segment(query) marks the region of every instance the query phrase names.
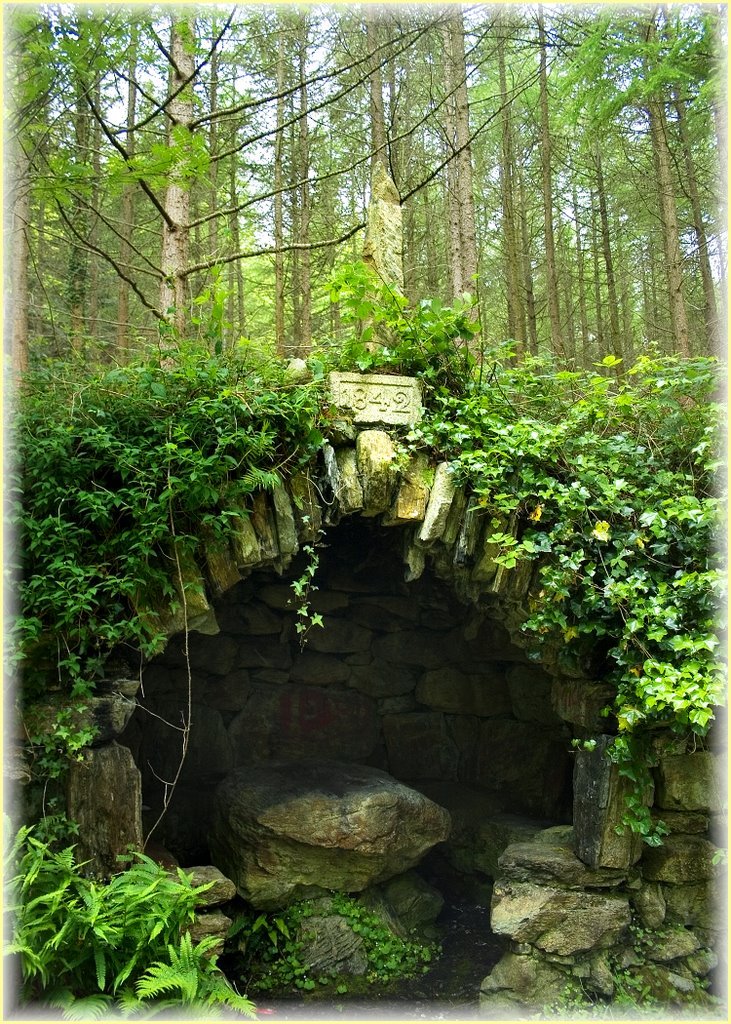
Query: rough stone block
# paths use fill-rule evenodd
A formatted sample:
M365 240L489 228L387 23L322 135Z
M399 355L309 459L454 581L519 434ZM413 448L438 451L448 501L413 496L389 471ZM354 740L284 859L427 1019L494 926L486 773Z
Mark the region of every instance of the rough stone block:
M288 559L297 552L299 546L294 511L286 488L281 484L274 487L272 494L277 541L280 557Z
M298 534L302 543L312 543L317 539L322 525L322 511L314 484L306 473L295 473L289 481L289 489L293 503Z
M516 941L530 943L548 953L569 956L579 952L610 947L616 942L629 924L631 919L628 899L625 895L592 893L580 890L565 890L530 883L498 880L494 887L491 908L491 924L494 932L509 936Z
M232 525L231 542L234 560L239 569L250 568L259 564L262 559L261 550L254 526L248 513L247 515L234 520Z
M207 908L217 906L228 902L236 896L236 887L232 880L226 877L219 869L212 865L185 867L185 874L192 876L192 885L197 888L206 885L210 886L196 898L196 906L200 908Z
M390 772L399 778L412 780L446 778L457 779L458 751L448 735L443 715L432 712L413 712L415 713L384 716L382 723Z
M275 520L274 515L265 492L257 492L253 498L250 518L259 546L259 559L260 563L272 562L278 559L280 554Z
M411 670L403 666L396 666L388 662L375 660L366 665L353 667L350 672L349 685L372 697L382 698L399 696L411 692L415 685L415 676Z
M708 812L722 809L724 805L720 790L720 780L714 755L706 751L661 758L656 774L656 790L655 805L660 808L679 811L695 811Z
M390 437L386 432L378 430L365 430L359 434L356 443L356 457L358 472L363 490L363 505L362 516L372 517L386 511L390 505L398 477L395 448Z
M615 830L621 823L625 810L625 795L629 792L630 781L619 775L617 767L608 760L606 752L613 738L605 735L598 738L595 750L577 750L574 774L574 824L577 855L583 861L593 868L604 867L625 868L638 861L642 853L641 838L627 828L622 836ZM646 797L651 804L651 793Z
M531 882L572 889L615 887L626 879L626 870L604 868L591 869L578 858L570 847L570 840L563 843L542 841L538 835L535 841L513 843L506 848L498 862L499 873L501 878L522 882Z
M76 852L77 862L89 861L84 872L99 877L107 877L124 869L117 856L127 853L129 847L142 850L141 791L141 777L131 753L127 748L113 742L106 746L86 751L83 762L71 764L67 777L66 810L68 817L80 826Z
M479 1002L484 1020L514 1019L516 1004L520 1007L520 1017L531 1011L540 1012L546 1005L561 999L570 977L568 971L535 955L521 955L508 951L481 984Z
M561 720L554 710L551 700L551 678L541 669L535 665L519 664L510 667L507 673L507 682L513 714L518 720L556 724Z
M371 631L346 619L330 618L324 628L314 627L307 633L307 645L309 649L322 653L345 654L369 650L373 635Z
M480 674L468 675L455 668L449 666L425 672L416 687L416 697L419 702L426 705L432 709L465 715L474 715L482 717L492 717L509 713L511 708L509 696L504 676L493 669L483 668Z
M447 523L449 512L456 490L456 484L454 474L449 463L443 462L437 465L426 511L423 524L418 534L418 540L423 543L430 543L442 537Z
M288 676L292 681L322 686L346 681L351 673L350 667L342 661L342 659L334 655L322 653L312 650L305 649L296 658Z
M354 423L359 426L412 426L421 419L423 412L419 384L415 378L403 376L333 372L329 377L331 399L336 408L351 414Z
M429 471L426 458L420 454L410 461L402 477L392 506L382 519L382 524L386 526L401 525L424 520L430 493L429 479L432 475Z
M701 882L713 878L716 872L712 862L716 847L711 842L697 835L672 834L665 837L661 846L646 849L642 861L643 874L646 880L678 884Z
M204 543L204 554L207 577L210 583L214 595L219 596L229 590L242 579L228 540L217 537L211 531L207 531Z
M600 732L606 723L601 714L602 709L611 704L614 694L610 686L585 679L561 677L553 679L551 698L556 714L562 719L579 728L594 732Z

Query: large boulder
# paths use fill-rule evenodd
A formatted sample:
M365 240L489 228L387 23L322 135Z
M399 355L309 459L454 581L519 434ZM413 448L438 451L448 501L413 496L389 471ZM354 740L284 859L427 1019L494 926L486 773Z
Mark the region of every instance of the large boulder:
M335 890L355 893L402 872L415 865L432 846L448 837L451 817L444 808L380 770L361 765L324 761L271 762L244 767L228 776L216 791L210 844L214 862L235 883L239 894L257 908L278 909L293 901Z

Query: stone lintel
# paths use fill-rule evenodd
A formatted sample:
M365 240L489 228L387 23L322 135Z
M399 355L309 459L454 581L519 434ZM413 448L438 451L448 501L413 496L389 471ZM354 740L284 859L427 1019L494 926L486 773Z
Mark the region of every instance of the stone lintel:
M357 426L379 425L411 426L420 420L423 414L420 386L415 378L397 375L332 372L329 377L331 400L338 409L348 412Z

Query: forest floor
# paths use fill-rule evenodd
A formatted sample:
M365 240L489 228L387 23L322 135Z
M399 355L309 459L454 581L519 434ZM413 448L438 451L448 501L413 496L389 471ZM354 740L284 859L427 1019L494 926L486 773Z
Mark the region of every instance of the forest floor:
M288 999L277 997L271 1001L257 1000L259 1013L272 1021L285 1020L479 1020L479 990L482 979L488 974L503 952L504 942L490 932L490 908L469 903L454 903L446 906L440 918L442 953L432 964L427 973L389 986L382 991L375 984L366 997L362 993L338 996L337 1000L309 998L305 999L298 995Z

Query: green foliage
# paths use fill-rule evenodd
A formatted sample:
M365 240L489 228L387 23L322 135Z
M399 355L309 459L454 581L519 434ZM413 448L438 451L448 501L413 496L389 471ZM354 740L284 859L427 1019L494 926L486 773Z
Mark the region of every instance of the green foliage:
M251 979L251 988L257 991L313 991L322 987L342 995L348 988L342 976L315 975L304 963L302 957L302 941L308 934L307 918L324 913L318 901L307 900L299 902L276 914L242 914L229 931L229 940L236 940L237 948L245 954L245 975ZM329 901L330 907L327 912L345 917L354 933L362 939L368 966L365 978L367 984L388 983L398 978L407 978L427 971L429 963L438 952L438 947L400 938L393 933L378 916L353 897L334 892Z
M316 386L292 386L279 364L253 366L233 358L183 350L171 370L143 363L86 374L80 365L56 365L29 374L19 398L14 433L18 457L9 490L18 535L20 612L15 633L14 660L22 665L27 695L44 691L51 667L60 684L78 699L88 695L109 651L123 641L151 653L159 640L149 619L134 613L148 594L159 594L174 604L170 565L173 542L193 554L201 536L223 537L233 520L246 514L246 497L260 488L270 488L308 459L322 440L314 425L319 400Z
M324 623L321 613L312 611L309 602L311 593L319 588L313 583L319 564L319 555L314 544L307 544L302 547L307 560L301 575L296 579L292 580L290 586L297 600L296 614L297 618L296 628L301 649L306 645L308 631L314 626L323 627Z
M47 840L40 837L39 829L21 827L6 859L13 873L6 886L7 908L13 918L13 935L4 952L19 959L23 1001L40 1001L64 1008L72 1020L107 1011L119 998L127 1007L165 995L171 1005L205 1006L223 1003L252 1016L251 1004L241 999L229 986L210 956L211 938L194 946L186 929L193 920L197 896L212 884L194 888L189 877L179 868L175 878L143 854L137 854L128 868L103 883L85 877L72 847L59 844L57 825Z
M341 366L372 372L384 370L418 376L428 387L444 387L459 392L476 364L467 345L480 330L473 299L467 292L450 306L444 305L437 299L423 299L414 307L410 307L407 299L393 286L385 284L365 263L359 262L341 267L331 280L330 301L339 302L343 321L356 327L354 336L337 358Z
M457 475L472 491L473 503L491 522L495 561L508 569L525 560L536 562L541 584L533 599L525 629L532 635L535 647L610 680L618 693L612 709L621 731L615 755L628 776L637 753L621 737L661 726L704 736L726 689L718 619L726 588L721 545L725 515L719 488L721 406L713 400L720 384L715 360L642 359L618 380L599 372L555 372L539 363L505 367L496 360L488 383L462 396L435 395L432 412L410 433L410 443L451 461ZM627 823L653 841L640 801ZM638 775L636 790L640 793L646 781Z

